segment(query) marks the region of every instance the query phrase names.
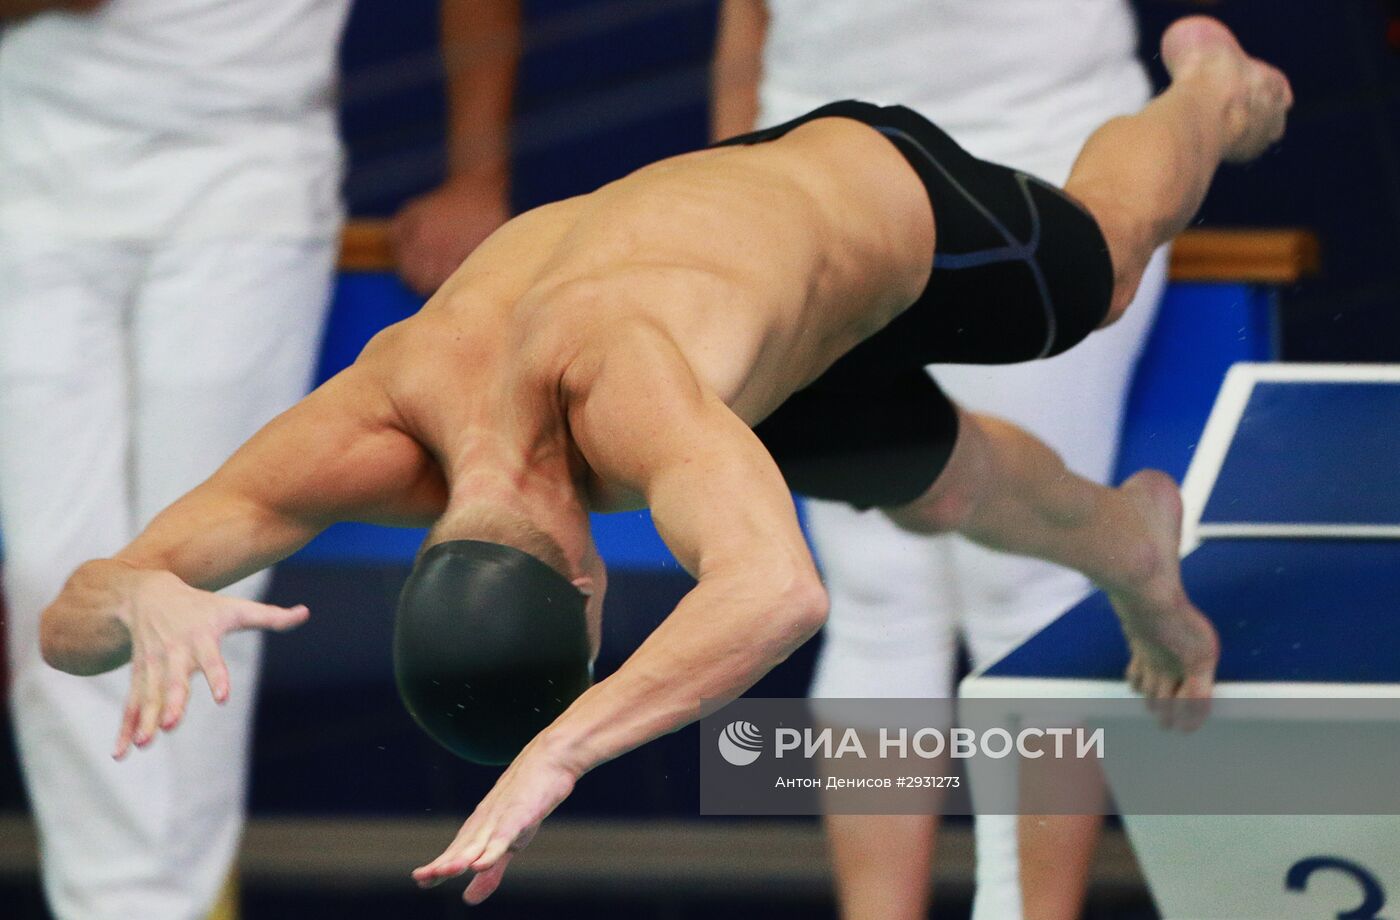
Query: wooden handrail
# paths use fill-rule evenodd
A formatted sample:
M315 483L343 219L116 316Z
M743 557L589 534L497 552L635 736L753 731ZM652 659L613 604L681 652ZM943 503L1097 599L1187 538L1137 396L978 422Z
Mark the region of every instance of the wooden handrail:
M1277 285L1292 284L1319 271L1321 263L1319 240L1311 231L1296 229L1255 230L1247 229L1195 229L1182 234L1174 243L1172 252L1171 279L1180 282L1242 282Z
M1182 234L1174 243L1171 270L1171 280L1185 282L1227 282L1273 284L1291 284L1318 271L1320 264L1320 248L1316 236L1309 231L1297 229L1195 229ZM345 272L393 272L395 262L389 241L387 221L362 219L349 221L343 236L340 267Z
M388 220L352 219L346 225L342 235L339 267L342 272L394 272L396 261L389 241Z

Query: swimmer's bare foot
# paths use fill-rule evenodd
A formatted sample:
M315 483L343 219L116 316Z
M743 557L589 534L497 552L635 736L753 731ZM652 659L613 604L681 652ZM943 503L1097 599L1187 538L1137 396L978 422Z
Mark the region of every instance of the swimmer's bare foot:
M1150 702L1206 700L1210 698L1220 646L1214 628L1189 600L1181 583L1178 553L1182 519L1182 504L1176 485L1167 474L1148 470L1131 477L1119 490L1137 509L1150 535L1150 543L1133 577L1107 591L1121 622L1132 653L1127 678L1134 689L1142 693ZM1169 707L1153 706L1164 722L1182 724L1197 721L1189 715L1174 717Z
M1255 159L1283 136L1288 112L1294 100L1289 81L1280 70L1246 54L1231 31L1216 19L1205 16L1189 16L1174 23L1166 33L1162 43L1162 59L1175 84L1196 80L1206 81L1212 91L1223 94L1226 110L1223 158L1229 162L1245 162Z

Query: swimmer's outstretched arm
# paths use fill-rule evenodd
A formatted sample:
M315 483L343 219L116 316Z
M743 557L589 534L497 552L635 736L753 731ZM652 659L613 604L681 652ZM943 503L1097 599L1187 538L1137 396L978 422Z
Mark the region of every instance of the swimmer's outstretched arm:
M101 673L134 661L132 689L117 747L120 756L133 738L139 746L153 740L157 725L169 731L182 717L192 673L202 670L216 700L226 699L230 687L217 643L226 632L254 628L286 629L303 622L307 614L304 607L285 609L210 593L285 558L333 521L349 519L405 524L422 523L439 513L446 493L436 467L413 439L389 423L386 394L371 372L356 364L267 425L208 480L164 510L129 546L110 558L81 565L42 616L40 641L45 661L61 670L82 675Z
M596 365L566 377L571 431L590 465L602 479L645 495L663 539L699 583L618 671L583 694L518 756L441 856L413 874L425 887L470 870L477 873L465 895L469 903L479 903L495 889L514 851L527 844L538 824L568 795L578 777L594 767L701 716L701 700L729 700L744 691L821 628L827 598L799 527L791 496L776 465L746 424L712 394L702 390L672 342L659 332L633 330L630 341L610 347Z
M679 351L659 334L644 333L629 356L610 353L607 366L570 416L574 436L597 474L644 494L661 537L698 584L617 672L588 691L546 732L554 742L564 741L585 771L699 717L701 699L727 701L737 697L821 628L828 608L826 593L799 525L791 494L775 462L749 427L716 396L698 386Z

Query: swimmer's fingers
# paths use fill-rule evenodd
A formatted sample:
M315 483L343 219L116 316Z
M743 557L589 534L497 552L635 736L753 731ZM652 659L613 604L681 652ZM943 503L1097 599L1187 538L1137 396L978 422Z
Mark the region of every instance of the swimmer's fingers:
M476 843L480 833L479 829L485 822L479 809L464 824L450 845L435 860L414 870L412 876L417 884L423 888L433 887L448 879L463 874L480 853L480 845Z
M419 887L423 889L433 888L452 878L459 876L465 873L473 860L463 855L454 847L446 851L430 864L414 870L412 876Z
M164 731L171 731L176 727L183 716L188 699L190 678L196 667L195 659L188 653L183 651L176 651L171 654L166 666L166 678L163 688L163 702L160 709L159 726Z
M185 712L190 692L190 680L196 672L203 673L216 703L221 703L227 700L229 693L229 675L216 640L210 639L198 645L193 654L182 651L172 652L167 663L164 702L161 711L160 726L163 731L171 731L179 724Z
M414 873L421 887L433 887L449 878L470 871L475 875L463 895L464 901L470 905L479 905L494 893L514 855L530 843L538 829L537 824L521 832L512 829L514 825L507 823L497 823L487 819L481 823L481 829L475 831L471 826L474 822L469 821L447 852L432 864Z
M141 711L134 741L138 748L144 748L153 741L162 707L166 663L164 659L158 656L148 656L143 663L142 679Z
M533 840L539 825L525 826L518 820L511 820L508 814L503 820L499 821L487 837L481 855L469 865L473 871L482 872L487 871L512 854L526 847Z
M196 650L196 659L200 670L204 675L209 686L211 694L215 702L221 704L227 701L230 693L230 681L228 671L217 642L212 640L198 646Z
M489 869L476 874L464 892L463 899L467 904L474 906L481 904L497 889L508 866L514 854L507 853Z
M428 888L468 871L487 877L473 892L473 897L485 898L495 886L500 874L496 869L513 853L528 845L534 837L540 823L570 792L578 775L563 769L550 758L538 756L539 749L528 747L506 771L496 785L461 828L452 843L438 858L414 871L413 877L420 887Z
M309 609L304 605L286 608L250 601L239 600L231 603L235 621L228 631L256 629L279 631L286 631L301 625L309 619Z
M132 678L113 755L114 759L120 760L126 756L132 744L139 723L141 710L141 690L144 684L144 677L137 664L133 663Z
M508 830L508 825L501 821L497 809L488 801L483 803L461 829L451 845L434 861L414 871L413 876L421 888L433 887L448 879L462 874L470 870L479 874L489 872L508 851L523 849L533 838L536 828L531 828L525 832Z

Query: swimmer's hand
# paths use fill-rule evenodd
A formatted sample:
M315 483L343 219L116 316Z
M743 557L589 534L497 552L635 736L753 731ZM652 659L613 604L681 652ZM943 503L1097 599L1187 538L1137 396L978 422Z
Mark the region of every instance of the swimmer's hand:
M172 731L184 715L193 674L202 672L217 704L227 701L230 691L228 671L220 649L221 640L227 633L252 629L288 630L304 623L310 614L305 606L283 608L194 589L167 571L139 570L133 571L127 601L115 614L130 634L131 685L113 757L120 761L134 744L143 749L155 739L157 730Z
M541 823L570 793L581 772L553 753L545 736L541 734L519 754L465 823L450 846L433 862L414 870L413 877L420 887L429 888L467 872L475 873L464 894L464 900L471 905L480 904L496 890L511 859L533 839Z

